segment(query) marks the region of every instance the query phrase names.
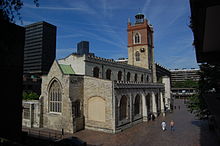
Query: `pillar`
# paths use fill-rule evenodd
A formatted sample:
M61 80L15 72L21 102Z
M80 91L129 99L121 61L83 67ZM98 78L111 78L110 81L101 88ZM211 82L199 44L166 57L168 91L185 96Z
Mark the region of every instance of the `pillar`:
M164 103L163 98L163 92L160 92L160 96L161 106L161 112L164 117L165 115Z
M146 98L144 94L140 95L142 96L142 108L143 112L142 110L143 117L143 121L148 121L147 108L146 102Z
M152 92L152 110L155 117L157 117L157 110L156 101L155 94L156 93Z

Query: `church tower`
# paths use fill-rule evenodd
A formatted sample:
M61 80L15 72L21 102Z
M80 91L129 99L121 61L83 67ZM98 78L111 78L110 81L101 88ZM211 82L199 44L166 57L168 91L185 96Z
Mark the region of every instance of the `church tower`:
M128 36L128 64L141 67L143 68L152 70L152 73L155 74L154 55L153 33L153 29L152 25L148 24L148 23L147 19L145 19L143 14L139 13L135 16L136 21L134 25L133 26L129 20L127 28ZM153 79L155 82L156 78L155 75L153 75Z

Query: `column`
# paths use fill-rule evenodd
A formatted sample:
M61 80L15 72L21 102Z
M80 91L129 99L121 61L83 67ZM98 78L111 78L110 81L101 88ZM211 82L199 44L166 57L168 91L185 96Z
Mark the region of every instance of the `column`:
M147 115L147 111L146 98L144 94L140 95L142 96L142 108L143 112L142 110L143 117L143 121L148 121Z
M160 92L160 96L161 106L161 112L164 117L165 115L164 103L163 98L163 92Z
M152 92L152 110L155 117L157 117L157 110L156 101L155 94L156 93Z
M129 94L129 103L130 105L128 110L130 115L128 116L130 116L129 119L130 117L129 121L132 122L133 120L133 94Z

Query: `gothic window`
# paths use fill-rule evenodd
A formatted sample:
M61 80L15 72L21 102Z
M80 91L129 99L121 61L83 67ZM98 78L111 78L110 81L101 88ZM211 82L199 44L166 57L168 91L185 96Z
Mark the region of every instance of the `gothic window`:
M141 82L143 82L143 73L141 76Z
M134 42L135 44L139 44L140 42L140 37L139 33L136 33L134 37Z
M99 78L99 69L100 68L97 67L93 68L93 77Z
M106 79L111 80L111 70L109 69L107 69L106 74Z
M130 72L128 72L127 75L127 81L130 81Z
M75 117L80 117L80 101L76 100L78 101L74 102L74 111Z
M135 54L136 61L140 61L140 54L138 50Z
M122 72L120 70L118 73L118 80L121 81L122 79Z
M119 116L119 120L121 120L126 119L128 114L127 113L127 109L128 111L127 106L127 97L126 96L122 96L121 100L120 101L119 113L120 115Z
M140 114L140 108L141 108L140 104L141 104L140 100L140 96L138 95L137 94L135 98L134 109L134 115L136 115Z
M61 89L59 83L57 81L53 81L49 90L49 112L61 112L62 106L62 100Z
M134 79L136 83L137 81L137 74L135 74Z

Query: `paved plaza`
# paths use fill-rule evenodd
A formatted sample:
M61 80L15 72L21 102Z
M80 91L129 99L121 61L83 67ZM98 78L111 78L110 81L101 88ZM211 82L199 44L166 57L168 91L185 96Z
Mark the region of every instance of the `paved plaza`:
M144 146L216 146L220 145L216 137L213 132L209 131L208 126L206 121L200 121L195 118L194 115L188 112L182 100L175 100L175 104L177 108L175 109L173 113L169 113L166 117L160 117L153 121L145 122L137 125L131 128L127 129L120 133L116 134L109 134L101 132L97 132L89 130L85 130L75 133L74 136L76 136L82 140L87 142L88 145L105 146L109 145L110 146L120 145L131 146L139 146L143 145ZM170 119L173 119L175 123L175 131L173 132L170 131L170 127L168 126L166 131L163 132L161 129L161 123L164 119L169 126ZM180 109L178 108L180 105Z

